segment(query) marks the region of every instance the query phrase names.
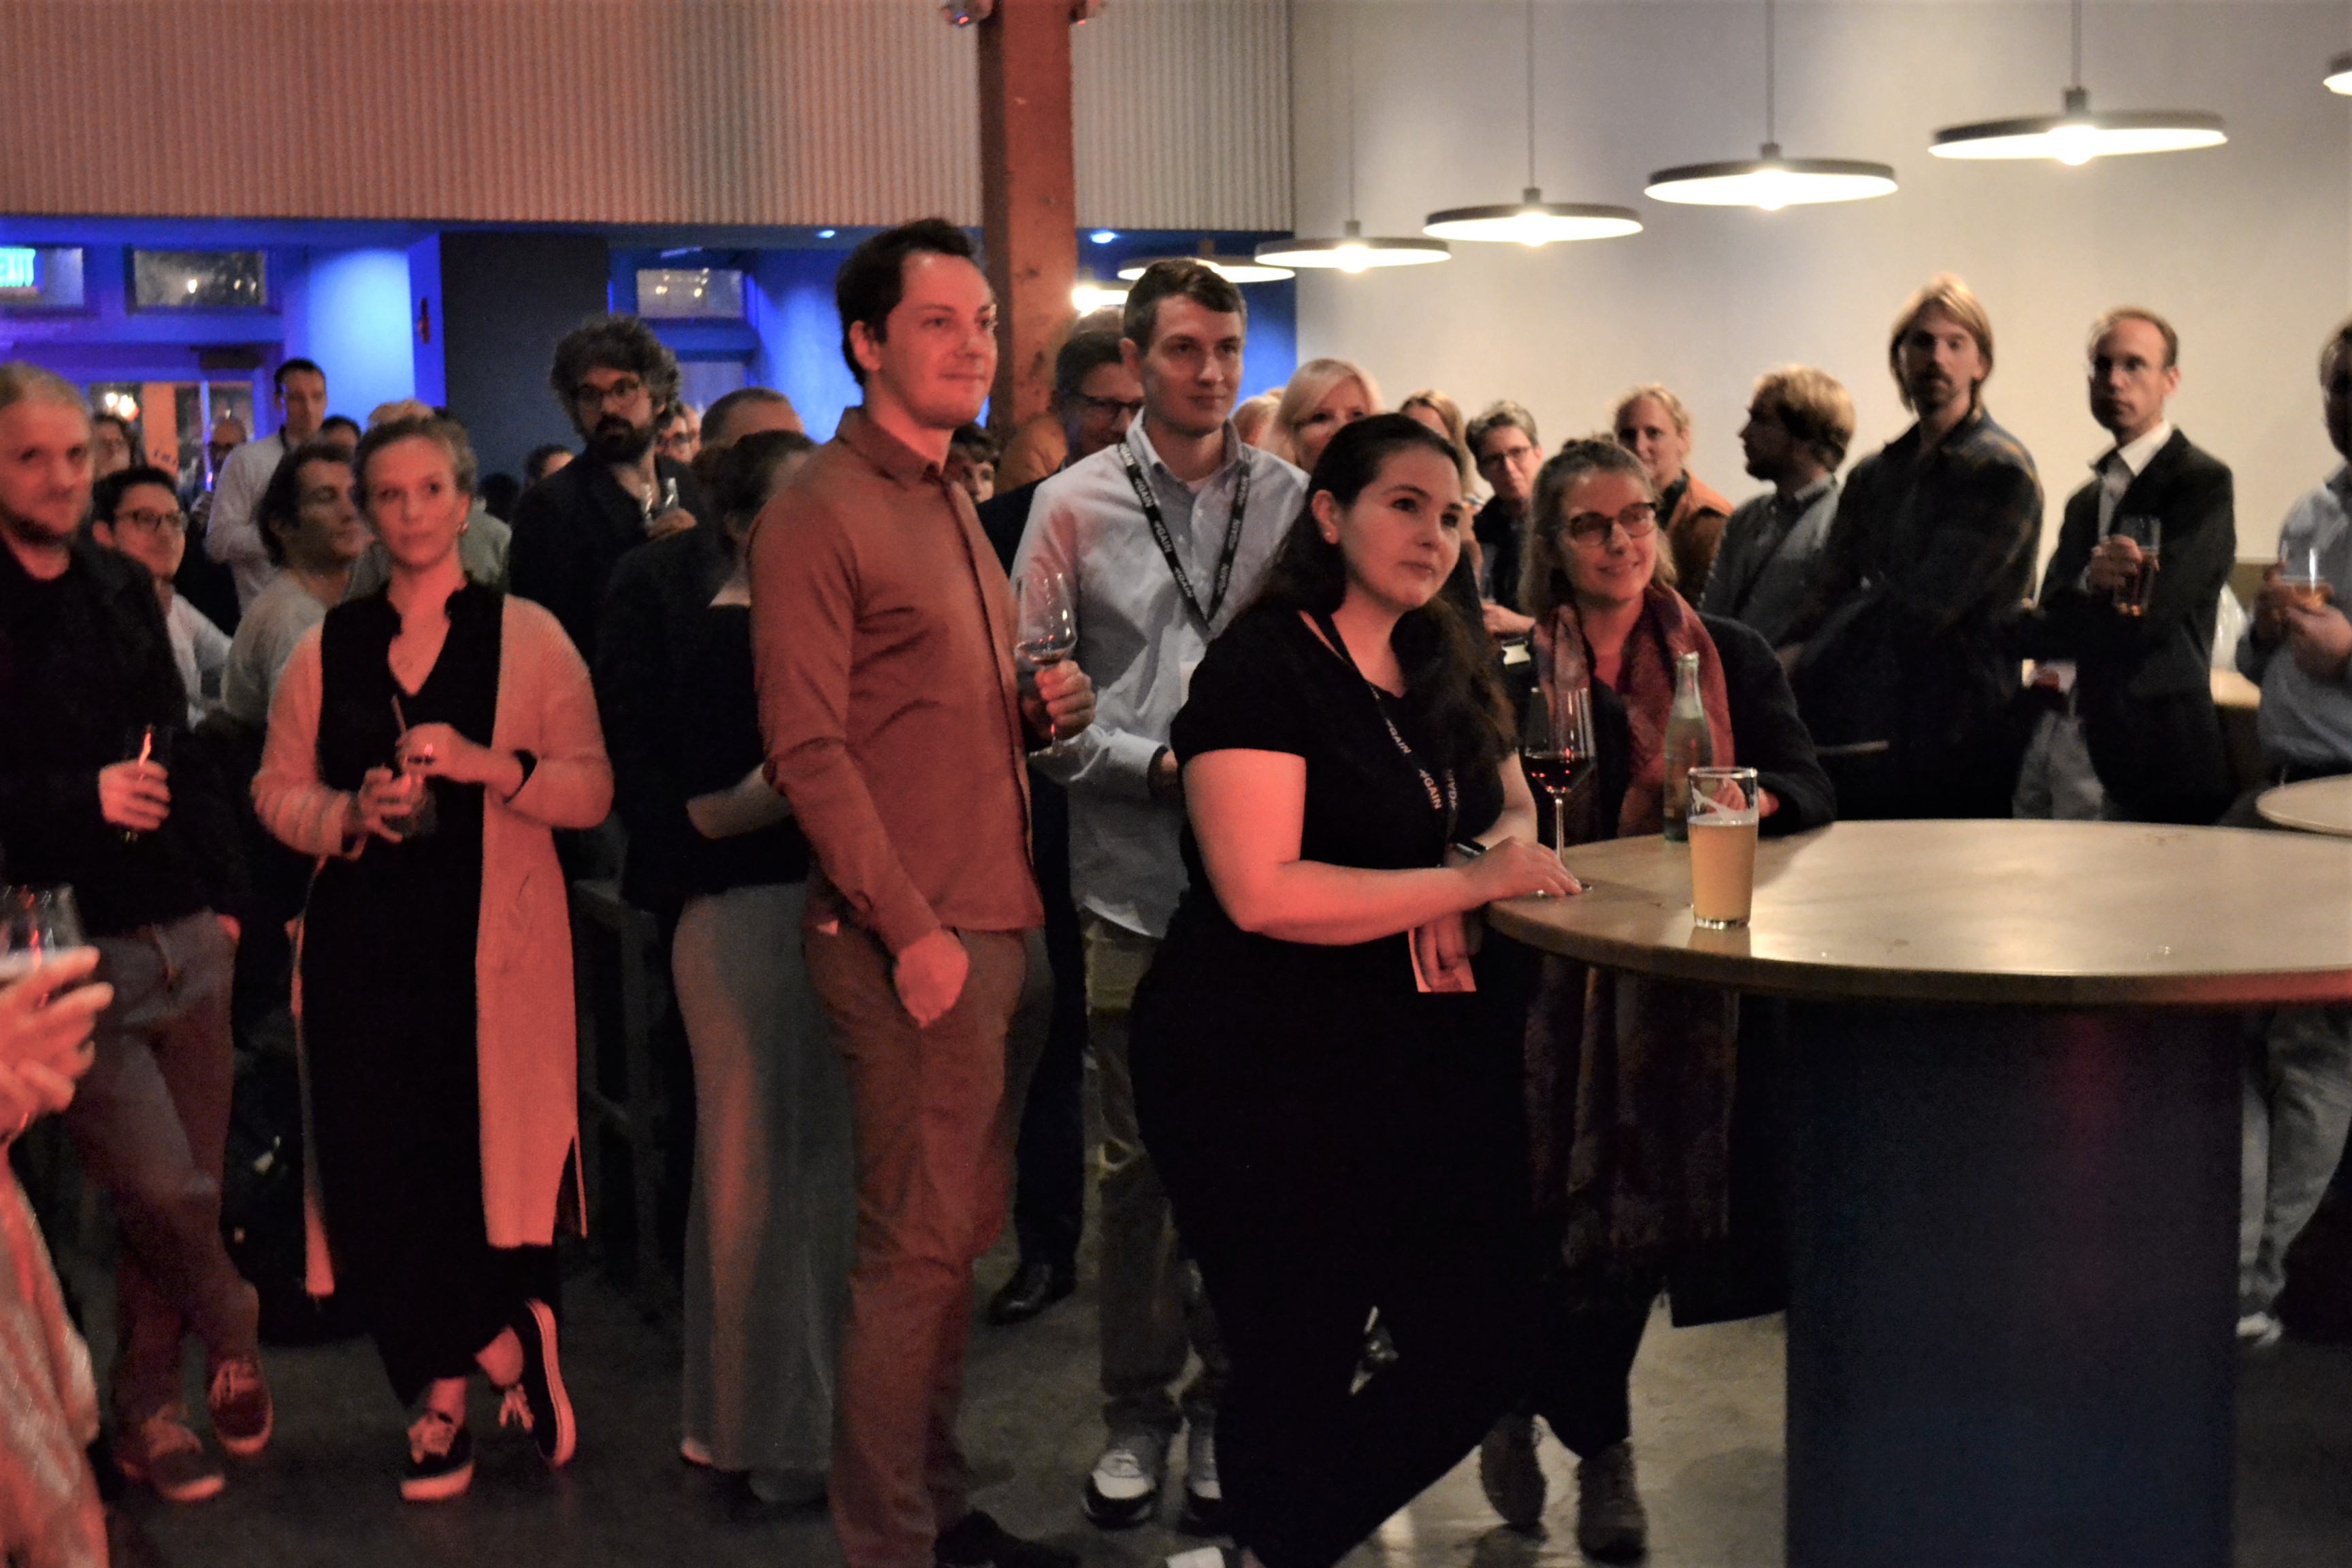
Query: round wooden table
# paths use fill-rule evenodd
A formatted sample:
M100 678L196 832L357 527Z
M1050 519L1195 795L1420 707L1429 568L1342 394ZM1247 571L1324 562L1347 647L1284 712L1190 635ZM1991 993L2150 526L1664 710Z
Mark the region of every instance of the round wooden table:
M2231 1557L2242 1027L2245 1009L2352 1000L2352 841L2116 823L1854 822L1760 846L1753 921L1728 932L1693 926L1685 847L1639 837L1570 848L1584 896L1497 906L1496 928L1544 950L1620 970L1788 998L1791 1282L1789 1321L1788 1563L1794 1568L2014 1563L2223 1568Z
M2256 798L2255 807L2263 819L2282 827L2337 837L2352 837L2352 775L2311 779L2272 788Z

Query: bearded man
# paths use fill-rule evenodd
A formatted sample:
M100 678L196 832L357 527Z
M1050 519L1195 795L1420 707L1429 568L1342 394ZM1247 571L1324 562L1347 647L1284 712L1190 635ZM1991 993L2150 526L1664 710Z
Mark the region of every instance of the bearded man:
M632 316L593 317L558 342L549 382L583 442L582 456L527 490L517 504L509 566L511 592L541 605L556 616L583 656L594 668L597 629L613 569L624 554L649 541L714 521L708 495L688 467L658 454L656 445L657 413L676 402L680 380L677 359L644 322Z

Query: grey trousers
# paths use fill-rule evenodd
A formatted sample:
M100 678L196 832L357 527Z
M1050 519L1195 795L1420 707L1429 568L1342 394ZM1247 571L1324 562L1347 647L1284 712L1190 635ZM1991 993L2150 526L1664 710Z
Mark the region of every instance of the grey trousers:
M1105 1425L1113 1435L1149 1428L1171 1435L1182 1422L1213 1423L1227 1379L1228 1362L1195 1265L1181 1252L1165 1188L1138 1131L1129 1052L1129 1018L1134 990L1158 952L1158 942L1088 915L1085 923L1090 1044L1097 1063L1102 1135L1097 1180L1100 1234L1099 1334ZM1201 1356L1202 1370L1178 1401L1174 1394L1193 1351Z
M94 942L101 955L95 977L115 986L116 997L95 1027L95 1058L64 1119L87 1177L110 1195L119 1228L118 1341L110 1399L119 1420L131 1425L180 1401L184 1342L193 1334L214 1362L257 1352L258 1297L235 1269L221 1236L221 1184L233 1074L229 1009L234 946L213 914L202 911L176 921Z
M856 1238L856 1185L847 1070L809 981L799 947L805 884L748 886L688 901L677 926L671 962L692 1059L698 1111L684 1289L683 1427L722 1470L785 1470L822 1477L831 1464L839 1344Z
M2271 1016L2249 1049L2243 1097L2243 1152L2240 1248L2241 1314L2270 1310L2284 1288L2285 1254L2311 1217L2335 1174L2352 1124L2352 1006L2281 1009Z

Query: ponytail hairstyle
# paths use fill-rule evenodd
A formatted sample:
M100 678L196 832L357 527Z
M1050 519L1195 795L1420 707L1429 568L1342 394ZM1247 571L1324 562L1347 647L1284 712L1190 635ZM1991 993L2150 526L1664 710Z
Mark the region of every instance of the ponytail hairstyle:
M1436 763L1461 773L1496 766L1513 749L1510 710L1490 661L1442 588L1426 604L1400 618L1390 639L1407 682L1402 706L1437 752ZM1278 549L1252 611L1264 607L1328 616L1344 602L1349 576L1340 545L1323 539L1310 503L1316 492L1328 492L1343 510L1354 505L1394 456L1420 448L1454 466L1457 449L1443 436L1403 414L1378 414L1345 426L1331 437L1307 484L1308 497Z

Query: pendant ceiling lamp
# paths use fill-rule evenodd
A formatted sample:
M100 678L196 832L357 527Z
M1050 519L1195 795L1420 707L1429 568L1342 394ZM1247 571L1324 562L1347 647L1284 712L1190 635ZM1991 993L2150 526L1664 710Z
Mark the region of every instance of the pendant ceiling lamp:
M1976 123L1948 128L1937 132L1929 151L1938 157L1962 159L2010 159L2049 158L2073 166L2085 163L2096 157L2192 150L2220 145L2228 140L2220 116L2199 110L2094 111L2083 84L2083 0L2071 0L2073 79L2063 95L2062 113Z
M1226 280L1237 284L1244 284L1277 281L1296 276L1289 268L1271 265L1248 258L1219 255L1213 239L1202 239L1195 253L1187 258L1149 258L1129 262L1118 268L1118 277L1129 281L1139 279L1147 268L1160 259L1189 259L1198 261Z
M1639 233L1643 226L1633 209L1612 205L1545 202L1536 182L1535 0L1527 0L1525 45L1528 180L1520 203L1462 207L1431 213L1424 225L1423 234L1444 240L1516 243L1534 248L1549 243L1618 237Z
M1357 274L1370 268L1437 263L1451 258L1446 245L1424 238L1364 237L1356 213L1356 123L1353 8L1349 9L1346 37L1349 216L1338 239L1304 237L1265 242L1255 247L1255 261L1280 268L1325 268ZM1295 50L1291 35L1295 26L1295 5L1286 5L1286 55L1295 84ZM1297 214L1295 109L1296 94L1293 90L1293 214Z
M1893 167L1879 163L1836 159L1793 159L1785 157L1777 140L1776 0L1765 0L1765 140L1757 158L1680 166L1654 172L1643 193L1655 200L1685 205L1752 206L1773 212L1790 205L1860 200L1894 194L1898 187Z

